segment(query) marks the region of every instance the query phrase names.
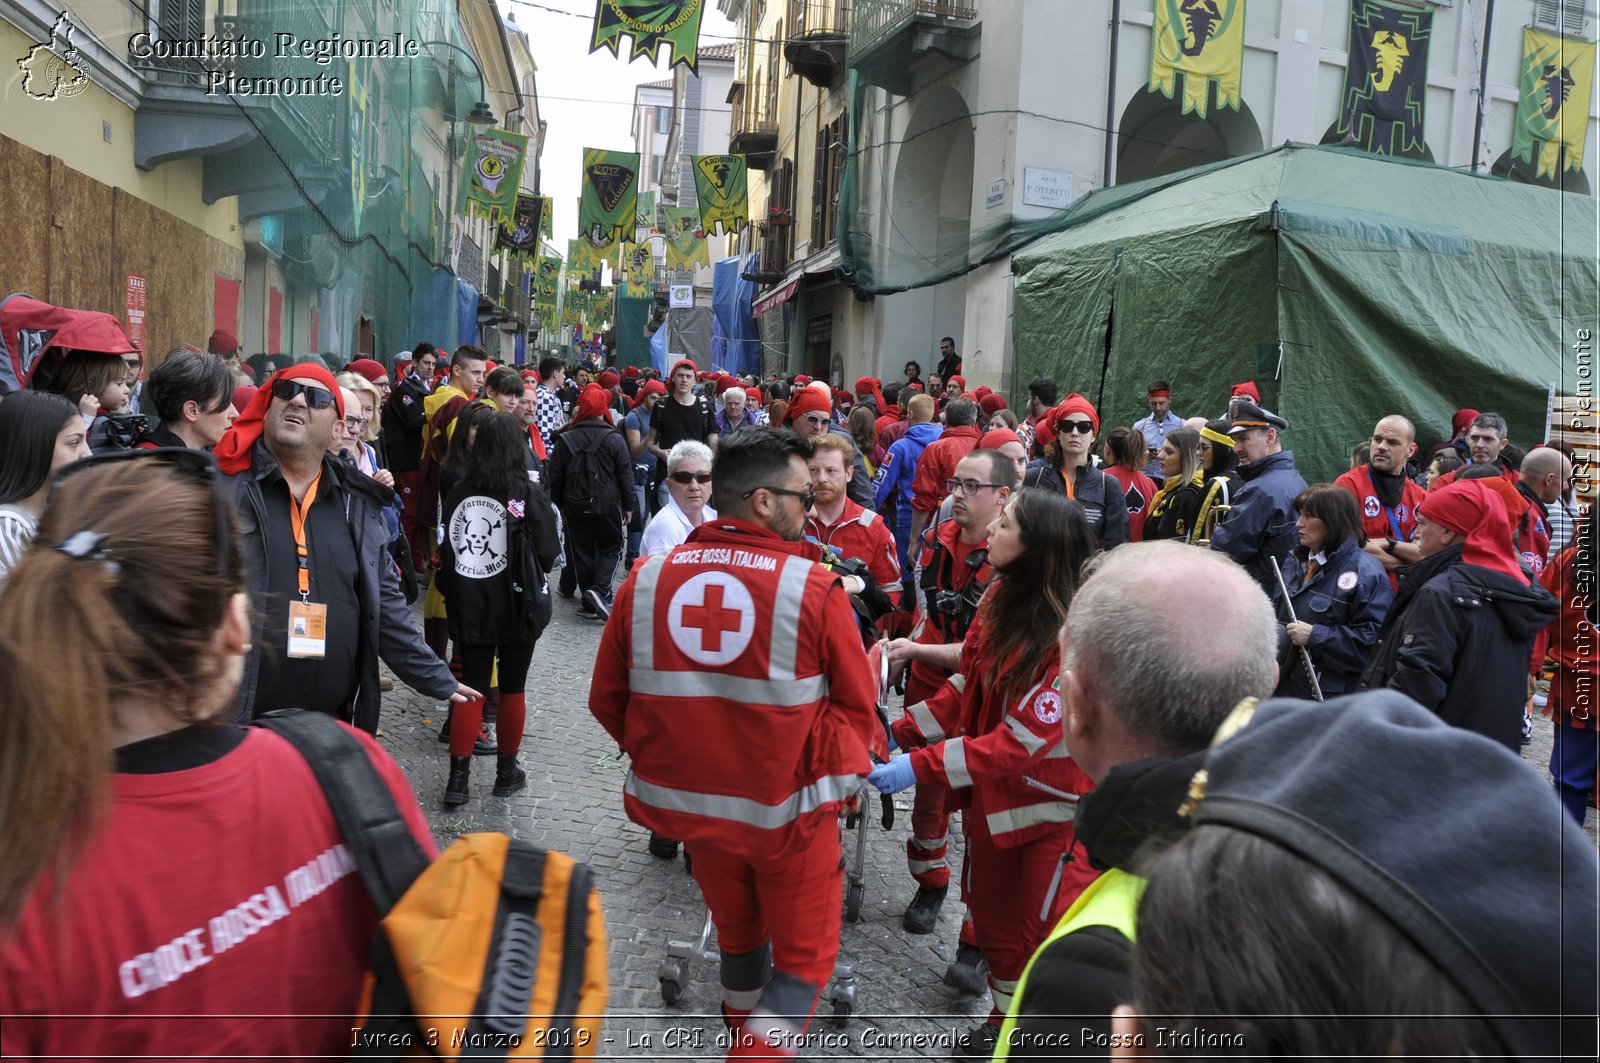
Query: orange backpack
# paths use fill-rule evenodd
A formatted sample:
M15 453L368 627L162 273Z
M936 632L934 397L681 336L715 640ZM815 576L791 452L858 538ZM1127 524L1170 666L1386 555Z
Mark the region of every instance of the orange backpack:
M289 740L312 766L380 918L350 1055L362 1058L469 1058L570 1059L595 1057L608 990L604 920L589 866L496 832L463 835L430 863L359 741L324 714L290 711L267 713L257 723Z

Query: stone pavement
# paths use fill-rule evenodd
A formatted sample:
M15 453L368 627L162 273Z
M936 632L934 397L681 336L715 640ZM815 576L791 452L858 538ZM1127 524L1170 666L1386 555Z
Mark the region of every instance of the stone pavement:
M575 617L575 602L556 599L554 620L540 641L528 679L528 715L522 755L530 786L510 799L492 797L493 758L475 758L471 801L448 812L441 805L448 755L436 736L445 719L442 708L398 683L383 700L383 743L407 771L442 849L460 833L498 830L571 855L594 866L606 918L610 964L610 1002L598 1059L722 1059L716 962L691 959L679 1002L670 1008L663 1001L657 976L670 939L694 939L705 917L698 890L681 862L655 859L646 852L647 833L626 819L620 804L624 767L612 742L587 711L587 691L602 625ZM941 983L944 968L954 954L961 910L953 888L935 935L905 934L899 920L914 888L905 868L904 843L909 831L910 791L897 796L895 829L886 835L874 821L867 836L864 901L860 921L842 926L840 960L854 964L859 980L854 1014L845 1026L835 1026L827 998L820 1004L802 1058L855 1057L876 1060L944 1058L956 1037L987 1014L988 998L963 997ZM1535 716L1535 741L1523 751L1529 761L1545 772L1550 750L1550 722ZM855 835L845 835L845 850L854 867ZM952 867L959 867L959 841L951 843ZM1599 817L1591 814L1587 828L1593 837Z
M475 758L470 802L447 812L440 803L447 769L447 749L437 741L444 708L397 682L383 701L382 742L407 772L441 848L463 832L499 830L587 862L594 867L607 923L611 1000L602 1031L601 1059L722 1059L717 963L692 959L678 1004L664 1005L657 975L670 939L695 939L705 917L700 895L681 858L668 863L646 852L647 833L624 816L621 795L625 769L614 744L586 709L589 681L602 624L575 616L575 602L556 598L554 620L539 642L528 680L528 715L521 759L530 779L526 790L510 798L492 797L494 758ZM944 1058L957 1037L987 1015L988 999L960 995L940 982L955 949L961 908L953 888L935 935L911 936L901 928L900 917L914 890L903 856L910 818L910 791L897 796L896 828L886 835L874 820L866 839L865 894L860 921L842 927L840 961L854 963L859 980L854 1014L846 1026L834 1026L829 1001L820 1003L802 1058L843 1056L878 1060ZM855 834L843 840L853 868ZM952 844L952 864L958 867L958 844Z

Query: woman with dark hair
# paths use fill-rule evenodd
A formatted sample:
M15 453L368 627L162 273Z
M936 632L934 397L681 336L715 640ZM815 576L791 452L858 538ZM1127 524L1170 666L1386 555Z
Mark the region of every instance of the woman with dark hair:
M1294 618L1292 622L1280 595L1275 595L1286 637L1281 645L1278 696L1312 699L1315 695L1300 647L1307 649L1323 694L1327 699L1355 689L1395 596L1382 564L1362 549L1365 539L1360 510L1354 495L1339 484L1321 483L1308 486L1294 501L1299 544L1283 562L1282 572Z
M866 404L861 404L852 409L846 420L846 429L850 434L866 463L868 476L874 476L886 453L877 443L876 416L874 409Z
M967 811L966 897L973 918L975 943L988 959L992 1009L986 1021L961 1039L963 1053L988 1055L1027 961L1095 873L1077 848L1073 824L1077 798L1093 784L1071 759L1063 740L1058 635L1081 579L1082 566L1099 548L1080 508L1059 494L1023 489L988 528L988 560L1000 577L988 588L962 648L959 673L967 677L963 688L947 682L932 698L911 708L891 727L896 744L912 751L874 769L868 779L887 794L923 781L944 785Z
M1157 485L1143 470L1146 460L1146 448L1142 431L1119 425L1109 432L1104 446L1107 463L1102 471L1121 486L1127 510L1131 541L1139 541L1143 538L1153 499L1157 496Z
M21 391L0 402L0 589L4 586L8 571L15 565L32 539L45 502L50 474L61 467L90 456L86 428L77 410L63 397L39 392Z
M308 1059L346 1052L378 921L360 875L317 873L345 842L308 761L287 740L266 729L229 724L254 628L239 533L210 456L193 449L118 452L70 466L57 475L34 547L16 564L0 604L0 814L7 825L6 858L0 865L0 1006L5 1054L22 1058L224 1058L247 1055ZM381 777L418 845L434 855L433 837L402 771L369 735L345 727ZM319 887L300 897L288 889L309 868Z
M1200 466L1200 434L1192 429L1178 429L1169 433L1163 444L1160 456L1163 484L1151 505L1149 519L1145 526L1145 540L1177 539L1192 544L1198 536L1197 518L1205 495L1205 475Z
M526 436L515 415L489 410L456 430L460 441L463 429L474 433L458 476L444 503L445 525L438 578L447 607L450 632L460 655L466 684L487 691L498 660L497 771L493 794L506 797L526 786L526 773L516 764L526 717L524 688L536 641L551 616L545 577L560 551L552 508L542 487L529 481L525 468ZM450 726L450 769L443 799L447 808L467 802L471 763L485 705L482 698L465 702L453 711Z
M1197 545L1207 545L1215 526L1227 513L1232 497L1240 482L1235 442L1229 432L1231 421L1223 418L1207 422L1199 432L1198 448L1201 472L1205 480L1202 502L1194 520L1188 541Z
M1024 488L1037 488L1073 499L1081 507L1101 549L1110 549L1130 540L1127 504L1118 483L1095 466L1092 460L1093 442L1100 429L1099 414L1083 395L1074 393L1049 412L1049 419L1055 431L1054 440L1045 444L1046 465L1028 471L1023 482Z

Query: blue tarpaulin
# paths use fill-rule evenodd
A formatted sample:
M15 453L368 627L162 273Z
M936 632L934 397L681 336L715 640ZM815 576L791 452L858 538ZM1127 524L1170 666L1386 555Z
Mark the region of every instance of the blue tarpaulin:
M425 296L411 300L412 313L411 334L406 346L413 347L425 340L447 352L455 348L457 327L454 310L456 277L446 270L432 270L425 281Z
M479 296L478 290L457 276L456 280L457 334L457 344L479 344L478 314Z
M760 341L752 311L752 306L756 285L740 276L742 259L737 256L720 260L713 265L713 292L712 305L716 329L713 334L713 362L720 356L724 361L717 367L736 374L750 373L760 375L762 359ZM725 349L718 351L717 339L726 344Z

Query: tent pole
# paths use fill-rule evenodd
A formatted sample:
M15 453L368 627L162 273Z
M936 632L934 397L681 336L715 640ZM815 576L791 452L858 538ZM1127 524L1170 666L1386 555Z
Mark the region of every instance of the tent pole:
M1480 160L1484 120L1487 103L1486 98L1487 69L1494 12L1494 0L1487 0L1482 49L1480 59L1480 73L1471 168L1474 173L1478 172Z
M1110 187L1113 182L1112 173L1114 136L1115 96L1118 62L1121 0L1112 0L1110 23L1110 34L1108 80L1106 103L1105 132L1102 187Z

